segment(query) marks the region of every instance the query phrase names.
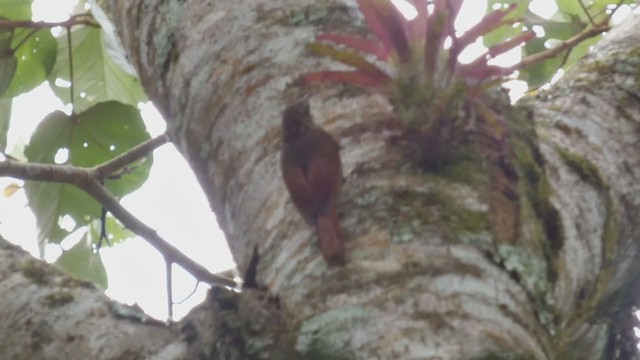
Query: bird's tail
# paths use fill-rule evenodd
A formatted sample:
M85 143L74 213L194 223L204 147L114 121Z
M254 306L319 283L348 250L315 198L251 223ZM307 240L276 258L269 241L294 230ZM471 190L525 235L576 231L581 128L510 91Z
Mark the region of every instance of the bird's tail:
M318 216L316 222L317 233L319 238L321 250L328 263L336 265L344 263L344 246L337 212L333 209L327 213Z

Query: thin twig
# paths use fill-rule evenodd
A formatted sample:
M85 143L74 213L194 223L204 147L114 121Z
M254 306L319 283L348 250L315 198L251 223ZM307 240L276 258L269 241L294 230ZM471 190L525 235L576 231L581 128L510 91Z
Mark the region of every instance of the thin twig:
M6 28L10 29L21 28L28 28L37 29L50 28L63 27L68 28L77 25L84 25L96 27L100 27L99 24L90 18L86 19L83 19L79 17L73 17L62 22L26 21L16 21L10 20L0 19L0 28ZM81 17L89 17L87 14Z
M95 178L89 178L87 183L80 187L97 200L110 212L126 227L142 237L162 254L167 262L172 262L177 264L201 281L211 284L216 284L233 287L237 284L231 279L225 278L212 274L205 268L191 259L172 245L159 236L155 230L145 224L134 216L119 203L117 199L110 194Z
M19 161L17 158L9 154L4 151L1 151L0 154L2 154L6 159L10 160Z
M195 294L198 289L200 282L196 282L196 284L193 290L185 297L181 300L173 302L172 304L176 305L180 305L184 303L184 302L188 300Z
M166 288L167 292L168 317L167 322L171 322L173 318L173 309L172 286L172 263L165 259L165 267L167 286Z
M586 7L583 3L582 0L577 0L582 9L588 18L592 26L596 26L596 25L593 18L592 19L591 15Z
M567 63L572 51L573 51L573 48L569 48L565 53L560 64L559 63L558 69L562 69L566 64Z
M167 262L174 262L182 267L198 279L206 282L210 284L219 284L227 286L235 286L235 282L230 279L220 277L211 273L205 268L195 262L159 236L156 231L145 224L120 205L117 199L110 194L95 178L90 177L87 182L80 187L97 200L110 212L126 227L142 237L162 254Z
M138 219L121 205L116 198L109 193L92 174L92 169L65 165L33 163L26 163L7 160L0 162L0 176L8 176L26 180L65 183L75 185L82 189L99 202L106 209L110 212L126 227L143 238L164 256L165 261L175 263L182 267L200 281L210 284L235 287L236 283L231 279L219 276L211 273L201 265L195 262L161 237L151 228Z
M34 34L39 30L37 29L32 29L25 37L18 42L13 49L14 51L18 49Z
M67 26L66 29L67 42L68 50L70 85L69 89L70 93L70 102L72 111L74 114L76 110L74 94L74 83L73 60L72 38L71 31L71 26Z
M140 144L120 155L108 161L93 168L94 175L98 180L103 179L120 169L146 156L159 147L167 143L169 139L165 133L154 138L148 140Z
M70 19L75 19L83 17L86 17L93 18L93 15L89 12L84 13L74 14L70 16Z
M580 0L578 0L580 4L588 15L591 22L592 22L592 26L586 29L572 37L564 41L560 44L550 49L537 53L531 55L525 58L519 63L513 67L513 70L517 70L526 67L531 64L551 58L568 49L571 49L581 42L589 38L599 35L604 32L608 31L611 27L609 23L613 15L620 7L625 0L620 0L615 8L603 20L596 24L593 23L593 20Z
M610 29L610 26L605 23L584 30L578 34L564 41L560 44L550 49L530 55L525 58L512 69L517 70L525 67L531 64L551 58L566 50L575 46L586 39L596 36Z

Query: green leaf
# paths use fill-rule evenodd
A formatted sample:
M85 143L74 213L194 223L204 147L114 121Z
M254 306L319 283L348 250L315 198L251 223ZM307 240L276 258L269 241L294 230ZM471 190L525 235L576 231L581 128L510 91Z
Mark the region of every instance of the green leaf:
M128 59L125 51L114 25L109 17L98 3L94 0L88 0L88 4L90 4L90 10L94 19L100 26L103 41L106 51L113 62L119 66L123 70L127 73L137 78L137 74L133 66Z
M605 11L608 5L629 4L633 2L627 0L622 2L613 0L580 0L581 3L577 0L556 0L559 11L563 16L577 16L585 26L591 24L591 22L598 23L602 21L607 15Z
M536 88L549 82L553 76L559 69L566 55L566 51L554 57L533 64L525 68L520 71L520 78L528 83L529 88ZM526 44L524 48L525 54L533 54L542 51L546 49L544 45L545 39L534 39Z
M61 228L58 222L65 215L69 214L76 223L71 231L86 224L90 219L100 216L100 207L95 201L82 191L71 185L65 185L57 183L37 182L26 181L25 190L29 205L35 215L38 228L38 242L42 250L46 241L58 243L64 239L70 232ZM59 149L68 149L69 141L73 120L61 111L56 111L48 116L39 124L25 149L25 154L29 162L54 163L54 157Z
M592 4L588 8L589 12L596 23L602 21L606 15L606 9L611 5L628 5L633 4L637 1L633 0L616 1L614 0L592 0Z
M534 25L539 25L543 27L545 32L545 39L556 39L565 40L570 38L578 34L584 29L585 25L581 22L579 18L575 16L571 16L568 21L561 21L547 20L539 22L534 24L532 23L527 25L533 26Z
M0 99L0 151L5 151L7 143L7 133L9 128L11 111L12 103L12 99Z
M556 3L559 9L568 14L576 15L581 16L586 15L582 7L578 1L584 1L584 4L587 5L588 0L556 0Z
M16 69L17 65L17 60L13 54L9 52L4 52L0 57L0 96L5 93L6 90L9 86L15 74Z
M0 0L0 18L4 18L10 20L30 20L32 16L31 7L32 0Z
M11 43L13 36L13 30L4 30L0 29L0 97L3 94L10 84L15 72L17 65L17 60L11 47Z
M68 273L80 279L92 282L105 290L108 286L108 280L105 268L99 253L92 250L92 241L91 236L86 233L81 240L74 246L70 249L66 251L56 260L55 265L64 270Z
M130 230L124 227L119 221L109 214L107 214L106 219L106 234L108 243L113 246L118 244L122 242L135 236L135 234ZM89 230L93 239L96 244L100 241L100 234L102 225L100 219L94 221L89 224ZM105 246L104 242L102 245Z
M128 150L149 138L137 108L113 101L99 104L76 116L70 116L58 111L49 115L38 125L24 152L29 162L54 163L55 156L60 149L66 149L68 153L67 164L86 167L98 165ZM39 244L43 245L46 241L58 243L71 232L101 216L101 207L98 203L81 190L72 185L41 182L26 182L25 188L30 207L35 213L39 231ZM106 180L105 186L117 197L121 197L140 187L147 179L152 161L151 156L137 164L133 164L128 171L117 178ZM76 224L69 230L62 229L58 221L68 214Z
M569 68L575 64L579 60L583 58L588 52L591 46L595 45L601 38L601 35L594 37L585 40L579 44L572 48L570 53L563 68L565 70Z
M98 103L111 100L115 100L125 104L136 105L145 99L145 95L137 78L128 74L112 61L108 55L107 50L102 39L100 30L92 27L79 27L71 32L72 40L74 103L76 112L81 112ZM50 76L49 81L54 93L66 103L70 103L70 89L60 84L56 85L56 79L70 81L67 35L65 32L58 40L58 59Z
M150 138L137 107L127 105L114 101L109 101L94 106L78 116L78 122L70 142L70 157L72 164L80 166L93 166L104 162L126 151ZM124 173L116 179L108 180L105 185L115 196L121 197L137 189L145 182L148 177L153 158L150 156L146 159L129 167L130 172Z
M17 61L17 67L14 75L8 88L3 95L5 97L13 97L25 92L29 91L47 79L47 77L51 71L56 60L56 43L54 38L48 29L42 29L31 34L31 29L18 29L13 37L12 43L12 47L20 46L15 51L15 58Z
M617 4L621 1L609 0L593 0L593 3L592 7L596 10L598 10L603 9L607 7L607 5ZM632 4L636 1L634 0L625 0L620 4Z
M122 242L126 240L134 237L136 235L132 231L128 229L117 220L111 216L107 216L107 227L108 237L111 244L115 245Z

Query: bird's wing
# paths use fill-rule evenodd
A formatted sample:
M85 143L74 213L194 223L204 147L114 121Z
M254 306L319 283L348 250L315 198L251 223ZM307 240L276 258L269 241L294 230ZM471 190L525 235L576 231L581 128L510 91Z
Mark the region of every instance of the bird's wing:
M283 166L283 176L285 184L289 191L292 201L299 211L307 223L313 224L315 222L314 217L315 212L314 208L317 202L315 189L309 181L303 168L291 165Z
M326 213L330 207L334 206L341 184L342 179L340 158L337 151L314 157L306 170L306 177L314 190L314 208L317 214L322 213Z

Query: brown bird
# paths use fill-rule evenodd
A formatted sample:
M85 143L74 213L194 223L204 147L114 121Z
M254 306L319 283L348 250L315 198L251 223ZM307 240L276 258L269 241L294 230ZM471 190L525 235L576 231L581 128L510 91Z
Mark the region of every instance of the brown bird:
M281 166L284 180L292 201L307 223L316 227L321 249L324 257L330 264L339 264L344 262L344 246L336 206L337 197L341 187L342 179L342 170L339 152L339 145L331 135L314 124L310 112L308 101L304 100L287 107L283 112L282 127L282 139Z

